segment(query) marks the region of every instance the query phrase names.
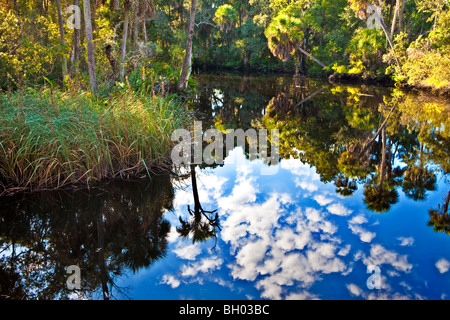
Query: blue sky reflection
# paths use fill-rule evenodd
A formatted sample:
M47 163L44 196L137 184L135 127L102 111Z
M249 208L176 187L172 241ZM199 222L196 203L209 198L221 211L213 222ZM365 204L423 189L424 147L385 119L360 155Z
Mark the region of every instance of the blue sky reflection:
M314 169L294 159L282 159L276 175L260 175L262 161L246 161L241 149L236 148L225 161L225 166L197 171L200 201L205 210L218 209L222 229L215 250L211 250L214 240L194 244L188 239L181 239L175 230L179 216L188 217L187 206L193 203L190 185L176 190L174 211L165 215L172 225L167 257L148 268L128 277L126 281L132 288L131 297L137 299L450 299L450 237L433 231L427 224L429 204L439 202L442 195L439 184L436 192L430 193L426 203L416 202L407 198L400 191L400 200L388 213L379 214L366 209L360 187L351 198L336 194L334 185L322 183ZM369 289L366 283L368 278L367 267L373 265L380 266L381 289Z

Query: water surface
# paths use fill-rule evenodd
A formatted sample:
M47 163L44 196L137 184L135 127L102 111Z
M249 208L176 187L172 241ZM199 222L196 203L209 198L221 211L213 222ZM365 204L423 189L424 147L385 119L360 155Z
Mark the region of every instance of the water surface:
M356 86L335 86L310 79L294 79L290 77L257 77L229 75L196 75L198 86L192 107L205 130L214 127L224 132L228 129L278 129L280 133L280 163L271 166L274 175L260 174L269 165L261 159L248 160L248 150L237 147L227 154L223 165L202 165L180 169L181 176L160 175L149 181L110 181L89 190L70 190L4 198L0 199L0 269L1 297L17 299L101 299L105 297L121 299L450 299L450 220L443 213L448 204L450 159L449 101L413 93L403 93L391 88ZM69 290L66 281L70 275L65 271L69 265L79 266L81 273L81 289Z

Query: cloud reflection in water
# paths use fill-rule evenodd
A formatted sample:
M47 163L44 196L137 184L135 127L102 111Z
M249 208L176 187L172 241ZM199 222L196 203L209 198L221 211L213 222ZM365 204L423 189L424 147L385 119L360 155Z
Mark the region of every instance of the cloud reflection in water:
M414 274L415 266L408 255L395 251L400 249L412 253L415 240L411 235L397 235L395 242L387 243L377 237L377 230L381 229L378 216L365 209L361 199L356 196L345 198L335 193L333 187L322 183L313 168L293 159L282 159L277 176L260 176L260 166L265 165L258 161L251 162L245 159L241 149L237 148L229 156L239 160L239 165L233 166L228 165L198 172L199 195L203 203L218 209L221 227L217 249L210 251L207 243L193 245L185 239L173 238L174 253L181 262L177 273L163 273L161 283L171 286L175 290L182 286L197 283L205 285L215 283L229 290L230 296L222 297L228 299L236 292L248 291L259 295L246 294L246 298L293 299L413 299L423 298L419 291L430 285L424 276ZM380 289L367 289L366 282L368 277L367 268L370 264L380 266L382 285ZM185 207L191 200L189 188L177 191L175 203L175 216L186 215ZM448 270L448 265L441 261L434 269ZM441 289L441 297L446 297L445 289Z

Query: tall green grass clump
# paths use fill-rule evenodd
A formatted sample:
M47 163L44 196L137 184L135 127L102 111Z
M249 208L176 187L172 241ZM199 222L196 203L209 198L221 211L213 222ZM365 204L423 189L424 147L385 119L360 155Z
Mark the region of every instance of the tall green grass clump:
M137 177L150 176L154 169L170 166L171 138L172 131L186 124L187 114L182 104L174 98L166 98L152 94L140 94L129 90L125 90L111 94L106 99L86 92L73 92L48 89L34 89L28 88L0 96L0 194L27 189L52 189L75 183L89 183L106 178L121 177Z

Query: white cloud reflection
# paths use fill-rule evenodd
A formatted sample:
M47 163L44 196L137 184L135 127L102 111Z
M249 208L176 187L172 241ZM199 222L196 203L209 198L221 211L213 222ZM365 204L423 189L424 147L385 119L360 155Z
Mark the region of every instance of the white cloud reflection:
M364 215L360 214L361 215L355 216L349 221L349 229L355 234L359 236L361 241L364 242L371 242L372 240L376 235L374 232L371 232L367 230L361 226L362 224L367 223L367 220Z
M362 211L355 215L343 198L322 188L317 174L310 168L297 160L281 160L279 176L260 176L260 168L243 159L239 159L235 178L220 176L220 169L216 177L199 174L204 183L199 183L199 191L203 196L219 213L222 230L220 234L219 245L221 252L220 258L214 255L208 256L196 246L176 242L175 254L186 260L192 260L182 266L177 276L165 275L163 282L173 287L179 285L178 279L185 279L207 273L217 272L217 277L213 281L231 288L231 283L248 284L259 290L261 298L276 299L318 299L323 298L314 286L319 281L336 281L335 274L341 277L340 283L350 298L377 299L399 299L416 296L396 293L387 283L387 278L410 273L413 267L407 256L400 254L377 243L372 243L376 237L373 223L369 225L368 214ZM375 265L382 267L384 284L383 288L377 291L367 290L365 281L370 274L356 277L364 282L349 281L345 285L343 278L352 274L357 265L365 270L366 266ZM270 189L270 179L286 179L286 175L292 178L284 183L293 187L290 191ZM413 238L399 238L401 246L410 246ZM444 262L440 262L435 265L441 271L446 272L450 267ZM176 205L187 204L190 200L183 195ZM244 156L233 151L231 156L239 158ZM307 199L296 187L308 192ZM403 284L402 289L411 291L411 286ZM199 261L193 261L199 256L203 256Z
M450 268L450 262L443 258L442 258L438 260L435 265L437 269L438 269L440 273L446 273Z
M197 244L187 244L189 245L178 244L177 248L172 251L179 257L183 259L191 260L195 260L196 257L201 253L201 249L199 245Z

